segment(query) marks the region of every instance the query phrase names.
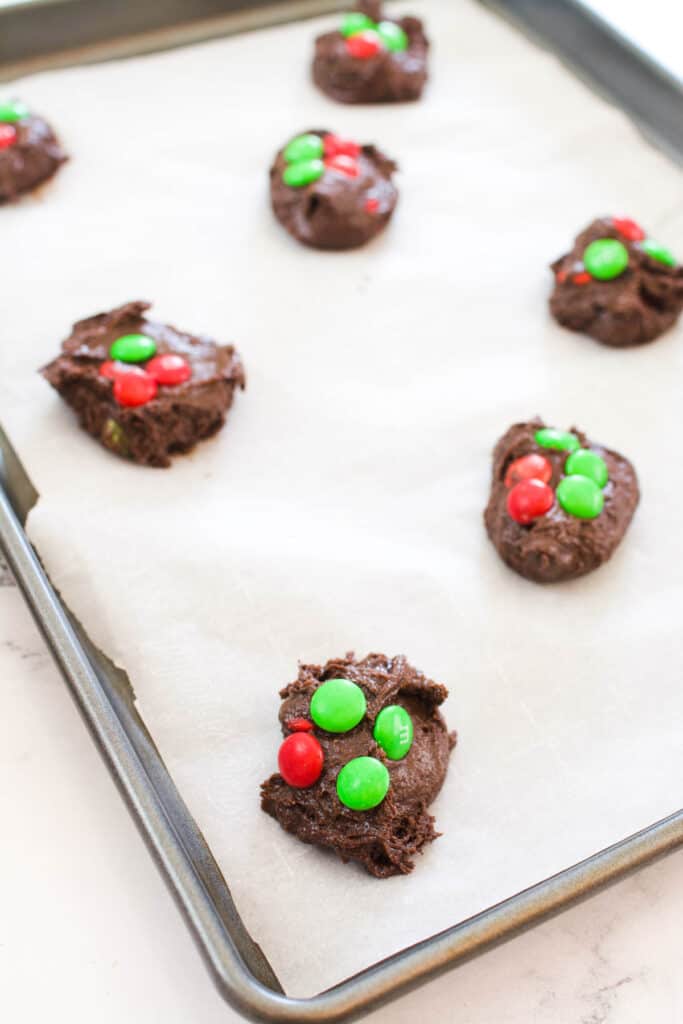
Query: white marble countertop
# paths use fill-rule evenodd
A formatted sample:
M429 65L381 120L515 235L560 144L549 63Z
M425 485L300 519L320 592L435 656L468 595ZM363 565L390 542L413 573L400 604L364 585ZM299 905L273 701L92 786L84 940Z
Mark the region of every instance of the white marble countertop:
M16 1024L68 1020L73 1024L118 1024L122 1021L209 1024L240 1019L219 998L184 925L107 774L10 576L0 567L0 673L4 698L0 727L0 804L3 826L0 848L0 987L4 1017ZM429 1019L460 1024L605 1024L678 1024L683 1018L683 975L680 970L680 921L683 914L683 853L676 854L366 1019L373 1024L406 1024L428 1007Z

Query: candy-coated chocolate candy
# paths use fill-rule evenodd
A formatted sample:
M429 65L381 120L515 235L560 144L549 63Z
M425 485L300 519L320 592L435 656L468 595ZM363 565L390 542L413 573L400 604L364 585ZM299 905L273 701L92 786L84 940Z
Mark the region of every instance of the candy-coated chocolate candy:
M567 278L567 271L561 269L556 272L556 280L560 283L564 283Z
M598 487L602 488L606 485L609 476L607 466L603 458L596 453L588 449L578 449L570 455L566 461L564 470L567 475L577 475L584 476L592 480Z
M157 383L168 386L180 384L190 379L192 373L190 365L182 355L175 353L164 353L151 359L145 369L156 379Z
M17 134L16 130L12 125L0 123L0 150L7 149L15 143L17 138Z
M291 187L303 187L318 180L323 176L325 168L322 160L318 159L311 159L309 160L304 160L288 165L283 173L283 179L284 183Z
M360 170L359 166L355 159L343 154L342 154L324 160L325 167L329 170L339 173L352 178L358 177Z
M287 162L291 164L321 158L324 151L323 139L318 135L313 133L307 133L298 136L289 142L284 151L284 157Z
M413 725L411 717L404 707L397 705L393 705L383 708L376 719L373 734L375 740L385 753L391 760L399 760L405 757L412 745L413 739Z
M366 29L375 29L375 24L370 17L360 12L349 12L342 15L342 20L340 28L341 34L346 37L352 36Z
M394 22L388 21L381 21L377 27L377 32L387 49L393 52L404 52L408 47L408 38L405 32L401 26Z
M602 511L604 504L604 498L603 491L593 480L581 475L571 475L562 479L557 488L557 498L564 511L576 517L584 519L591 519L597 517Z
M509 465L505 477L505 486L510 488L525 479L535 479L547 484L552 476L552 466L548 459L537 453L532 453L516 459Z
M144 374L144 370L131 364L127 364L119 361L109 360L101 364L99 370L99 374L108 379L113 380L122 373Z
M352 759L339 772L336 785L338 797L343 804L352 810L359 811L369 810L379 805L384 799L388 791L390 780L389 773L385 765L378 759L364 756Z
M293 732L307 732L312 731L314 727L312 722L310 720L303 718L294 718L287 721L286 725L289 730Z
M554 495L551 487L539 480L533 479L527 479L519 482L509 491L507 499L507 507L508 513L513 520L522 525L527 525L535 519L545 514L552 508L554 501Z
M562 431L552 428L541 428L534 434L534 438L537 444L542 447L557 450L574 451L580 447L580 443L577 437L569 432Z
M641 243L641 249L653 259L666 265L674 268L677 264L676 259L669 249L652 239L648 238Z
M29 115L29 111L27 107L19 101L11 101L9 102L0 103L0 122L5 124L18 122Z
M140 372L138 368L133 368L133 372L121 372L114 377L113 388L114 397L121 406L135 407L145 404L155 397L157 390L157 383L155 379L144 371Z
M324 138L324 156L327 158L339 155L343 155L356 158L360 155L361 147L358 143L350 140L346 140L329 132Z
M322 748L318 740L311 733L295 732L284 740L280 747L278 754L278 766L281 776L288 785L297 788L307 788L314 784L319 778L323 769L324 756Z
M127 363L136 363L143 362L151 358L156 352L156 344L152 338L142 334L129 334L120 337L113 342L110 349L110 359Z
M572 280L574 284L579 285L584 285L589 283L592 279L591 275L586 271L582 271L573 275Z
M371 29L367 29L357 34L353 35L346 39L346 47L351 56L360 59L368 59L378 54L384 49L384 45L378 33Z
M374 197L368 197L365 203L365 209L367 213L371 214L375 214L379 209L380 203L378 198Z
M620 217L614 217L612 220L614 226L624 238L630 241L641 241L646 237L644 231L635 221L630 218Z
M344 678L336 678L325 681L314 693L310 705L311 716L316 725L329 732L342 733L353 729L362 719L366 712L366 699L362 689L354 683Z
M629 257L627 248L622 242L609 238L594 240L585 249L583 255L583 262L586 269L593 278L600 280L611 280L621 275L628 266Z

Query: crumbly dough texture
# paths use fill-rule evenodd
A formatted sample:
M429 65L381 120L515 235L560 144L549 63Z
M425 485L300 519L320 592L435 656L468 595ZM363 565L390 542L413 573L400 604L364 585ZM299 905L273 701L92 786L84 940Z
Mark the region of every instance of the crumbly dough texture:
M551 311L558 323L572 330L588 334L607 346L624 347L642 344L656 339L675 323L683 307L683 266L670 267L654 259L639 248L638 243L627 240L614 225L611 217L595 220L577 236L572 250L550 265L557 278L549 301ZM611 280L604 281L593 279L585 284L575 284L572 280L573 267L580 261L587 244L602 238L619 239L629 252L629 265L623 274ZM563 282L557 279L558 271L568 275Z
M174 327L148 320L145 315L151 304L141 301L133 301L109 312L96 315L76 323L71 334L62 344L62 354L41 370L42 374L77 414L81 427L112 451L140 464L159 467L170 467L172 455L187 452L199 441L216 433L223 425L236 388L245 388L245 375L239 355L231 345L221 346L210 339L181 332ZM113 396L112 382L99 374L100 365L108 358L110 346L116 338L129 333L142 333L156 340L157 354L178 353L185 357L192 368L192 377L184 383L171 386L160 386L154 399L138 407L120 406Z
M487 532L503 561L522 576L540 583L558 582L581 576L597 568L610 558L629 526L640 497L636 473L630 462L621 455L592 442L577 428L570 428L584 448L590 448L603 458L608 467L609 479L603 491L605 500L602 512L595 519L580 519L565 512L556 500L549 512L527 525L521 525L511 518L507 510L508 489L503 481L510 462L530 453L542 454L551 463L553 471L550 486L555 490L564 473L564 465L570 452L539 447L534 438L535 432L546 425L539 419L512 425L495 446L490 497L484 515Z
M12 124L17 134L16 140L11 146L0 150L0 203L14 200L51 178L67 158L51 126L42 118L36 115L30 115Z
M338 30L323 34L316 39L312 72L313 80L320 89L337 102L352 104L367 104L419 100L427 78L427 60L429 45L421 20L412 16L397 19L383 18L380 0L367 0L358 4L356 8L369 16L373 21L392 20L402 27L408 38L408 48L401 52L384 51L367 59L354 58L347 50L344 37Z
M427 810L441 788L448 768L449 754L456 741L455 733L450 734L438 708L448 695L448 690L412 667L403 656L389 658L382 654L371 654L359 661L352 654L332 660L323 665L301 665L297 679L281 691L282 703L279 715L284 735L289 735L288 721L298 718L310 719L310 701L314 692L326 679L344 677L361 687L367 699L367 715L352 731L336 735L314 727L314 733L324 750L324 767L320 779L311 788L299 789L287 785L279 774L274 774L262 784L262 809L303 842L330 848L344 861L357 861L378 878L407 873L414 868L414 856L439 835L434 829L434 819ZM373 810L362 812L353 811L341 804L336 791L336 777L343 766L353 757L373 756L385 762L390 775L390 788L384 801ZM372 736L375 718L385 706L401 704L410 713L414 728L414 742L406 757L399 761L388 760Z
M291 187L283 182L283 173L287 165L284 156L284 146L277 154L270 170L270 187L271 203L274 214L290 235L306 245L323 250L341 250L354 248L365 244L384 229L393 214L398 198L398 191L391 178L398 166L373 145L363 145L357 161L360 173L355 178L327 169L321 178L303 187ZM310 129L306 134L316 134L323 137L330 133L323 129ZM366 206L368 199L374 200L374 209L368 210Z

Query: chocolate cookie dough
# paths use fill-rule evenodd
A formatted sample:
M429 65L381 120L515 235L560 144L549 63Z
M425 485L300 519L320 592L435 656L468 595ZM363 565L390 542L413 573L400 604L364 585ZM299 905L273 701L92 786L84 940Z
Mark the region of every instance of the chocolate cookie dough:
M50 178L67 158L49 124L42 118L32 113L20 101L0 102L0 203L10 201L33 189Z
M538 418L530 422L512 425L495 447L490 498L484 516L488 534L501 557L511 568L526 578L543 583L563 581L589 573L610 558L629 526L639 500L639 489L635 470L629 461L619 454L592 442L576 427L568 432L546 427Z
M329 661L324 666L301 665L297 679L281 691L282 703L279 716L285 738L278 756L280 771L262 784L262 808L301 841L330 848L344 861L357 860L374 876L383 877L411 872L415 854L438 836L427 809L442 787L456 734L450 734L438 708L449 692L409 665L405 658L371 654L359 661L351 655Z
M555 286L550 299L550 311L561 325L590 335L607 346L620 347L642 344L658 337L676 321L683 307L683 268L665 247L646 235L645 231L633 220L621 217L606 217L594 221L577 237L572 250L551 265L555 278Z
M236 387L245 388L245 376L239 356L231 345L222 346L205 337L191 335L145 318L150 303L135 301L76 323L70 336L62 343L62 353L40 372L77 413L81 427L110 450L133 461L148 466L169 467L172 455L189 451L199 441L216 433L223 425Z
M323 130L311 130L293 138L278 154L270 170L270 191L272 207L276 217L291 235L304 244L323 250L343 250L361 246L384 229L392 215L398 199L398 192L391 179L397 165L372 145L361 145Z
M339 30L323 34L316 39L312 72L314 81L322 91L335 100L345 103L379 103L417 100L421 96L427 76L427 56L429 44L420 20L412 16L393 20L383 17L381 0L363 0L352 12L342 15Z

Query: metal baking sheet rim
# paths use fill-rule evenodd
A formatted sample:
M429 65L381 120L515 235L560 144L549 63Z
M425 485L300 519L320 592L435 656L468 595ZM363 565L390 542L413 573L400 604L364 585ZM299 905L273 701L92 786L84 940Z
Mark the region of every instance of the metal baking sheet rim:
M618 843L460 923L395 954L314 997L303 1000L286 997L263 952L248 935L219 868L177 790L135 708L134 695L127 678L98 651L59 601L21 525L38 496L0 427L0 544L37 624L108 767L197 942L221 994L237 1011L254 1020L273 1022L329 1022L353 1020L555 914L683 844L683 809ZM578 20L584 31L598 30L597 45L606 41L623 53L626 65L640 68L645 83L654 82L660 91L657 117L653 126L645 109L634 111L626 96L621 98L649 136L679 160L683 159L683 133L667 132L667 116L661 117L661 94L683 104L683 90L670 76L573 0L547 3ZM544 25L534 27L534 16L543 6L536 0L482 0L545 43L554 38ZM561 54L576 71L576 53ZM595 85L584 55L578 62ZM607 91L618 98L623 89L618 84Z

